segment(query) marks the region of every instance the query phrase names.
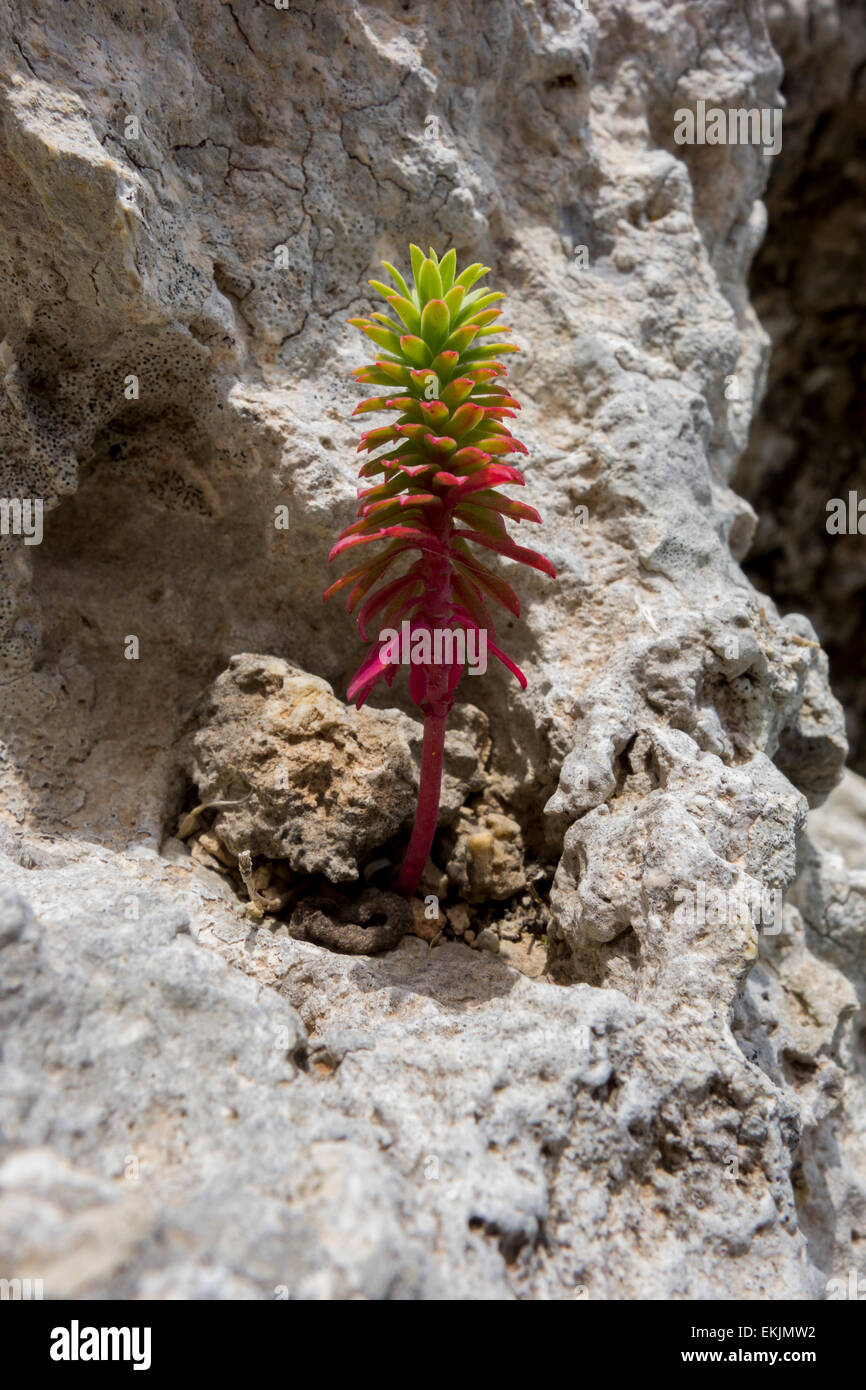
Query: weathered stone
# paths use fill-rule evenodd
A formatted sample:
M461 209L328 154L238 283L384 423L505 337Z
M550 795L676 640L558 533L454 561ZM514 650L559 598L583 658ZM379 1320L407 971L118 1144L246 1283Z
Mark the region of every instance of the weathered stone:
M866 9L834 0L773 0L766 7L771 36L785 64L784 142L767 192L768 234L756 257L750 281L752 300L773 341L766 395L752 425L748 447L735 473L735 487L749 499L760 517L747 571L782 604L809 614L828 653L834 690L846 707L851 767L866 773L866 663L864 659L863 618L866 589L866 461L862 445L862 345L866 323L862 291L862 208L866 191L866 84Z
M412 756L420 753L420 730L400 711L357 710L336 699L328 683L272 657L243 654L233 657L227 670L216 679L201 714L202 726L191 741L190 770L202 804L217 803L212 843L200 834L193 854L209 867L245 853L285 860L297 873L326 875L333 883L357 878L360 860L410 824L415 808L418 775ZM479 753L468 736L473 727L468 719L446 744L445 816L482 777ZM468 780L454 776L455 763Z
M463 810L451 834L446 837L446 872L450 883L460 896L470 901L504 900L525 887L525 854L520 825L517 821L488 806L481 805Z
M744 288L766 222L761 199L772 161L756 145L676 145L673 113L706 97L719 106L778 107L781 70L758 7L685 0L676 16L653 0L439 5L434 12L296 0L289 10L171 1L107 8L72 0L39 10L13 3L0 13L0 317L0 495L45 501L42 543L0 537L1 876L13 895L2 915L2 1273L46 1269L49 1295L112 1298L811 1299L854 1264L863 1229L862 926L859 871L798 841L807 810L829 792L846 756L842 719L812 627L751 588L740 570L757 518L730 485L767 372L768 343ZM493 931L501 953L408 936L390 953L349 957L289 936L286 923L247 917L227 874L233 856L262 902L291 866L343 881L411 820L421 729L401 679L358 717L341 700L364 649L341 603L321 604L331 544L356 507L352 313L365 311L379 256L404 263L409 239L489 263L524 351L509 378L522 402L528 501L538 504L558 578L518 577L524 616L499 634L529 678L523 692L500 669L464 683L453 721L439 847L457 839L454 882L469 894L554 882L548 936L555 979L535 978L547 905L515 940L496 931L495 896L454 918L477 947ZM482 799L509 822L507 870L472 884L465 808ZM780 894L800 875L781 922L700 909L696 895ZM243 802L191 816L190 769L200 798ZM272 763L286 757L288 786L270 787ZM453 42L483 23L484 45Z

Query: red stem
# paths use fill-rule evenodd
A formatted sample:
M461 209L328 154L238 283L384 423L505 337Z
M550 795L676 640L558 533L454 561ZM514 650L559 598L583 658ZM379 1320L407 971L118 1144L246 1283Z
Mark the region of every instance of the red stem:
M418 802L412 833L403 863L394 885L394 891L408 898L415 893L431 850L438 820L445 734L447 715L438 716L425 714Z

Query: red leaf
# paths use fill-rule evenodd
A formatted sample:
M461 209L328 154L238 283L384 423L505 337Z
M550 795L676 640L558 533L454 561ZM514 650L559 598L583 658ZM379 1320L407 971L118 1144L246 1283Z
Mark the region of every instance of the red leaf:
M464 447L454 454L450 460L450 465L454 468L468 466L489 461L489 455L479 448L471 447Z
M456 529L455 535L474 541L510 558L535 568L555 578L556 574L552 565L544 556L528 548L519 546L510 539L502 540L485 535L479 532Z
M437 453L449 456L453 454L456 447L456 443L454 439L449 436L435 436L428 433L424 435L424 441L430 449Z
M364 641L370 640L366 628L367 622L389 603L393 596L401 592L409 585L417 584L419 577L417 573L411 572L387 583L366 600L359 610L357 619L360 635Z
M475 494L474 506L495 511L516 521L526 520L541 523L542 519L537 510L529 505L510 498L501 496L493 492L484 491Z
M479 628L487 629L490 635L496 640L496 634L493 621L483 601L480 589L469 579L455 572L452 580L453 590Z
M471 401L467 401L456 409L451 417L450 424L451 432L456 440L474 429L485 419L485 410Z
M398 425L387 425L362 433L361 441L357 447L356 452L376 450L382 443L394 441L397 436L397 432L405 428Z
M514 674L523 689L527 689L527 680L521 669L493 642L488 639L488 651L491 653Z
M381 647L377 647L370 650L361 665L347 690L347 700L356 702L356 707L360 709L375 685L385 672L387 664L381 660Z
M427 492L405 493L397 497L386 498L366 504L361 511L364 517L383 514L386 509L397 508L402 509L419 506L440 501L434 494Z
M498 463L455 479L454 475L446 475L449 482L453 481L459 490L456 494L449 492L444 500L450 504L475 492L505 482L524 485L523 475L516 469L509 465ZM444 478L441 473L438 479Z
M477 447L493 455L503 455L517 451L527 454L528 450L525 445L508 433L507 435L495 435L478 441Z
M465 569L482 590L494 598L505 608L519 618L521 614L521 607L516 594L506 582L472 556L461 553L455 556L455 563Z
M372 573L373 580L381 576L403 547L395 545L376 556L371 557L364 563L349 571L331 585L324 594L324 602L333 594L338 592L352 584L363 576ZM351 612L352 604L350 599L349 607Z

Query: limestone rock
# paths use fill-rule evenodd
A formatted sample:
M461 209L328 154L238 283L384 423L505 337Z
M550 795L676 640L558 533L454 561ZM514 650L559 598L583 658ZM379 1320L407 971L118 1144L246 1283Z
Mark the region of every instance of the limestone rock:
M234 658L212 687L202 727L194 738L191 770L201 802L237 801L241 804L218 810L213 828L221 843L232 852L286 860L296 872L327 874L334 882L358 877L358 859L399 831L413 812L412 764L404 728L405 717L396 713L392 719L368 710L356 711L337 700L328 684L277 659L243 654Z
M240 6L176 0L106 7L71 1L0 12L0 497L43 501L44 536L0 535L0 840L2 971L2 1255L10 1276L44 1258L57 1292L106 1298L808 1299L821 1296L863 1238L861 896L857 870L801 840L807 810L830 792L845 759L844 723L812 625L752 588L742 571L757 515L732 485L768 371L769 338L747 297L746 276L767 224L762 200L772 162L757 145L677 145L673 113L707 97L723 107L778 107L782 68L759 6L684 0L675 13L652 0L503 0L494 9L451 0L425 10L326 0ZM509 378L522 402L528 502L538 505L558 579L520 575L523 616L499 634L529 678L525 692L496 669L460 688L441 844L475 801L496 801L536 885L553 882L548 940L554 982L515 971L492 896L462 938L495 932L501 952L406 937L392 953L346 957L244 916L219 853L278 855L340 881L410 817L420 729L403 682L357 718L341 702L364 648L339 602L322 607L330 546L356 507L355 342L344 320L370 308L368 280L383 256L403 264L410 239L490 264L523 350ZM772 26L806 73L842 7L773 0ZM175 834L197 768L198 796L249 801L197 827L197 863ZM484 892L521 880L511 849ZM796 884L780 930L762 903ZM458 852L453 880L474 896L466 852ZM484 45L453 42L484 21ZM270 785L282 758L288 786Z
M412 753L420 756L421 729L399 711L356 710L336 698L328 683L272 657L243 654L233 657L227 670L215 680L201 714L201 726L192 739L190 769L201 804L217 803L212 854L220 847L235 858L242 853L284 860L299 874L325 874L333 883L357 878L360 860L410 825L415 810L418 776ZM481 776L479 751L469 738L475 727L469 713L447 741L444 814L459 805Z
M670 731L648 743L643 759L628 754L618 794L580 818L568 832L551 899L559 930L573 951L582 976L634 992L668 990L687 1007L727 1009L756 954L758 932L772 928L772 911L765 911L765 897L775 891L779 898L796 873L797 832L805 825L806 803L768 759L759 756L739 766L728 766L713 753L700 753L686 734ZM722 912L706 911L707 898L722 894ZM652 769L652 790L643 783L645 762Z
M811 1256L823 1271L847 1287L850 1270L861 1270L861 1241L866 1219L866 1087L862 1078L863 1032L866 991L866 782L849 772L840 787L809 820L808 836L801 844L801 868L780 933L761 938L761 958L750 975L737 1006L735 1026L748 1039L745 1046L776 1084L789 1087L801 1114L802 1134L792 1175L801 1225L809 1240Z
M866 320L862 294L862 209L866 188L866 90L863 75L866 58L866 10L837 0L774 0L766 6L769 31L785 65L784 142L767 192L768 234L755 259L750 285L753 302L773 341L765 396L750 433L749 446L737 468L734 484L760 515L747 572L787 607L808 613L828 653L835 691L845 704L852 768L866 773L866 664L864 660L863 617L866 588L866 462L862 447L860 354Z
M816 1285L795 1226L787 1174L796 1114L782 1092L718 1029L693 1020L682 1026L612 990L529 981L488 952L453 944L433 948L411 936L385 957L351 958L261 930L251 941L248 924L190 870L171 875L153 850L120 857L82 846L77 861L38 873L4 861L4 878L36 895L28 930L4 952L2 1091L5 1142L25 1177L29 1152L51 1140L53 1174L73 1164L89 1221L123 1215L115 1243L97 1258L81 1254L82 1224L46 1211L38 1230L29 1214L36 1177L15 1179L3 1246L11 1276L29 1272L34 1252L52 1249L65 1277L44 1294L74 1290L111 1297L330 1298L478 1298L650 1298L730 1296L731 1258L743 1295L809 1297ZM627 1233L636 1226L665 1254L649 1263ZM74 1199L58 1190L50 1201L67 1214ZM137 918L122 916L131 894L139 901ZM738 1154L740 1180L723 1177Z

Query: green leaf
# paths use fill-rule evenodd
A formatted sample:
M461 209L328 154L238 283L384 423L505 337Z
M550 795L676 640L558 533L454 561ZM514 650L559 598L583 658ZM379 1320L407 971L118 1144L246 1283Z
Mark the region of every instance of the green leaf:
M390 262L382 260L382 264L390 274L401 293L406 297L410 297L410 290L405 280L401 274Z
M482 265L481 263L474 263L465 269L457 278L455 283L464 285L467 290L482 276L487 274L490 268Z
M518 522L526 520L541 524L542 519L537 510L529 505L498 494L490 489L476 491L472 496L472 505L480 509L488 509L493 510Z
M502 311L498 309L489 309L480 311L474 310L470 316L471 322L481 327L489 324L493 324L502 315ZM504 328L498 331L510 331L508 328Z
M467 295L462 304L457 320L458 324L474 319L477 314L493 303L505 298L503 292L493 292L483 294Z
M403 325L386 315L378 312L371 313L371 320L373 320L391 331L396 332L398 336L403 332Z
M470 397L475 387L475 383L471 380L458 378L447 386L441 393L441 400L451 409L455 409Z
M417 285L419 281L420 271L425 259L424 254L416 244L410 244L410 255L413 274Z
M465 294L465 287L461 286L455 286L448 291L444 296L445 303L447 304L452 321L457 327L457 317L461 308L462 301Z
M397 334L384 328L380 328L374 325L368 325L362 329L369 338L382 348L397 355L400 351L401 339Z
M429 366L433 355L431 350L421 338L411 335L405 335L399 339L399 346L405 358L417 367Z
M370 384L384 384L397 383L403 385L408 382L408 369L402 364L379 359L376 363L354 370L353 374L358 382Z
M455 330L450 336L447 341L448 348L463 354L473 340L476 336L478 331L476 327L472 324L468 324Z
M449 431L455 439L460 439L474 430L486 420L486 413L483 408L468 401L456 409L451 417Z
M495 359L501 354L521 351L516 345L506 343L488 344L474 347L464 355L464 359L461 369L479 364L487 359Z
M443 291L441 278L437 265L432 261L426 258L420 267L420 271L416 278L418 283L419 293L422 301L428 301L432 299L441 299Z
M448 336L450 329L450 316L446 302L441 299L433 299L428 301L421 316L421 336L434 353L442 346Z
M439 263L439 269L443 284L443 289L447 299L447 294L453 286L456 269L456 251L452 248L446 254Z
M440 383L440 391L450 380L459 361L459 353L451 351L441 350L430 364Z
M408 298L390 293L387 297L389 303L402 320L405 326L414 334L419 334L421 320L417 309Z
M477 292L473 295L469 295L464 303L464 309L471 307L473 318L476 313L505 298L504 292L494 291L481 293Z
M504 522L498 514L477 506L468 501L459 504L454 513L461 521L465 521L471 529L495 537L507 534Z

